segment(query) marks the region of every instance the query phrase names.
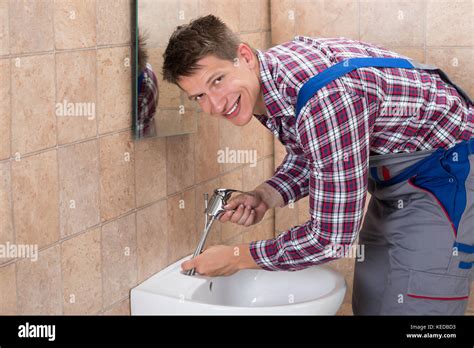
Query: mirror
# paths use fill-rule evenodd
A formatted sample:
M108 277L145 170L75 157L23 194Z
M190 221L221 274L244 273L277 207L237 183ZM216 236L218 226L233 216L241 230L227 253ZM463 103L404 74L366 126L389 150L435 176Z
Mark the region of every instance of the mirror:
M161 17L162 10L158 1L154 0L133 0L134 12L132 16L134 30L133 37L133 49L135 53L134 66L132 80L133 91L132 95L134 135L136 139L151 137L160 137L197 132L197 106L188 100L184 93L176 86L163 81L161 72L163 61L162 56L166 48L169 36L175 27L183 23L177 12L175 19ZM167 21L165 27L170 30L164 30L163 21Z

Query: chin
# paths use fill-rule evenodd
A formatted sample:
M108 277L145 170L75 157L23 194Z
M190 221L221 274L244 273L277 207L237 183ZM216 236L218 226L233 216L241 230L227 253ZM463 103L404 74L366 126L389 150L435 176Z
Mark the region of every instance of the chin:
M237 115L239 116L235 118L237 119L231 121L234 125L241 126L241 127L247 125L251 120L253 116L252 114L244 114L242 115Z

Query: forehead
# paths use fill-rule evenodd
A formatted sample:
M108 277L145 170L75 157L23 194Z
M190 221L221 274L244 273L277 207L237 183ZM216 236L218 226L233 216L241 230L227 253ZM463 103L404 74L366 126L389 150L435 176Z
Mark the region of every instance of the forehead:
M179 85L187 92L191 94L195 88L203 86L207 81L208 78L212 76L214 72L228 69L232 67L233 63L227 60L221 59L212 55L208 55L197 62L198 66L199 66L191 76L185 76L181 77L178 81Z

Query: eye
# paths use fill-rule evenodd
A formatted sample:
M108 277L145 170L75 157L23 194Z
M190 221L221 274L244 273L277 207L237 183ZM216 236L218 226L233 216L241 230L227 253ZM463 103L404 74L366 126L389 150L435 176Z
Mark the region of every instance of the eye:
M223 74L222 76L220 76L214 80L214 83L215 85L220 83L222 80L224 76Z
M194 97L195 102L196 101L202 100L200 99L202 98L204 94L199 94L201 95L197 95L196 97Z

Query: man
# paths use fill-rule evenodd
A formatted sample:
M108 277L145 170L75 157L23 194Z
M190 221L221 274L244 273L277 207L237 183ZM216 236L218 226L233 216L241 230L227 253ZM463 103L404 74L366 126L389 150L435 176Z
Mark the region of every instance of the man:
M302 225L294 227L274 239L233 246L212 246L197 257L182 264L183 270L195 268L198 273L209 276L230 275L241 269L252 268L293 271L334 260L336 249L351 246L360 231L359 242L365 249L365 260L355 265L353 308L355 314L463 314L468 300L474 240L474 197L473 142L467 143L473 135L472 101L439 70L421 69L397 54L376 46L343 38L319 39L300 37L262 52L242 42L215 16L206 16L178 28L171 37L164 55L163 75L166 80L177 85L208 114L226 119L237 126L245 126L254 116L277 136L288 152L273 177L254 189L254 195L239 195L225 207L228 211L219 220L247 226L258 223L268 209L284 206L309 194L311 219ZM362 228L363 215L367 189L373 196Z

